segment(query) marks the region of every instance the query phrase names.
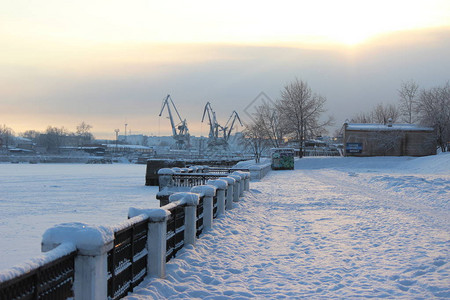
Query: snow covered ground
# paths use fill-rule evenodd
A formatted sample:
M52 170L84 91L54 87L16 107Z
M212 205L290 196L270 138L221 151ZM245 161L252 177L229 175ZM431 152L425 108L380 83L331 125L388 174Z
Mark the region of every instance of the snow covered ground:
M166 279L147 278L128 299L245 299L249 298L266 299L286 298L345 299L362 297L367 298L411 299L450 298L450 154L419 158L401 157L350 158L304 158L296 162L296 170L271 172L261 182L253 182L243 201L235 204L235 209L215 221L213 230L202 235L196 246L183 249L177 258L168 263Z
M59 223L72 222L82 222L95 225L111 225L126 220L129 206L159 207L159 203L155 197L158 187L145 187L145 165L125 164L101 165L77 164L0 164L0 270L8 268L40 254L40 247L42 236L45 230Z

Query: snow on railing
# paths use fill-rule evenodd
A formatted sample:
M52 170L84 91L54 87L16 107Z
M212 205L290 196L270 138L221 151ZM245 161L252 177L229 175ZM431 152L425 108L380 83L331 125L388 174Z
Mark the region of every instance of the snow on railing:
M19 299L65 299L72 298L76 300L105 299L119 299L125 296L147 276L165 278L166 263L185 245L194 245L196 240L204 231L213 228L213 219L225 213L225 209L232 209L232 203L238 201L244 190L248 190L249 173L234 170L232 175L218 174L206 177L201 184L191 187L189 191L170 194L168 204L156 209L144 209L130 208L128 214L129 219L114 226L94 226L82 223L66 223L57 225L47 230L43 235L42 246L43 255L13 269L0 272L0 300ZM205 166L179 170L183 176L195 174L190 172L208 169Z
M25 263L4 271L0 272L0 299L4 300L15 299L65 299L73 296L72 286L74 281L74 261L76 253L76 249L73 244L67 243L61 245L53 250L31 260Z
M134 287L138 285L144 278L147 273L147 260L148 252L146 246L148 235L148 218L143 215L131 219L125 222L126 226L117 226L114 231L114 247L107 253L108 283L108 289L107 293L108 299L119 299L125 296L130 292L132 292Z

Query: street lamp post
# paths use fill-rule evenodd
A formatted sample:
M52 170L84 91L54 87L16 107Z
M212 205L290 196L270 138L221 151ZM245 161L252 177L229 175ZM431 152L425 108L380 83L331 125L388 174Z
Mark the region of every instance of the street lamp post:
M113 130L115 131L116 135L116 146L115 151L117 154L118 142L118 134L120 130L118 129Z

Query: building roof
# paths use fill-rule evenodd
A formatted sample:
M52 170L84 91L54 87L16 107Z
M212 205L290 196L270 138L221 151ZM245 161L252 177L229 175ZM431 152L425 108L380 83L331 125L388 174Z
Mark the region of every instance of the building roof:
M392 126L388 126L388 124L382 124L362 123L348 123L345 130L364 131L419 131L433 131L435 130L431 127L427 127L413 124L392 124Z

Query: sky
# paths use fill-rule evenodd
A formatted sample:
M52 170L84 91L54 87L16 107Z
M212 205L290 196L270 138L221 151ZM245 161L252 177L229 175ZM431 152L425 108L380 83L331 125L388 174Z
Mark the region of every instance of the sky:
M450 77L450 1L438 0L416 1L325 1L146 1L142 0L126 1L105 0L75 1L47 0L0 0L0 123L12 128L17 134L29 129L44 130L49 126L64 127L72 131L83 121L93 126L92 131L97 138L114 138L117 127L123 135L125 123L129 134L161 135L171 134L166 111L159 117L162 102L167 94L171 95L182 117L186 118L192 135L207 135L208 125L201 122L204 104L210 101L220 123L225 123L234 109L245 119L261 92L274 101L278 98L283 87L296 78L306 81L313 91L327 98L326 115L334 116L337 128L352 115L369 110L378 103L397 103L397 91L402 81L415 80L423 89L444 84Z

